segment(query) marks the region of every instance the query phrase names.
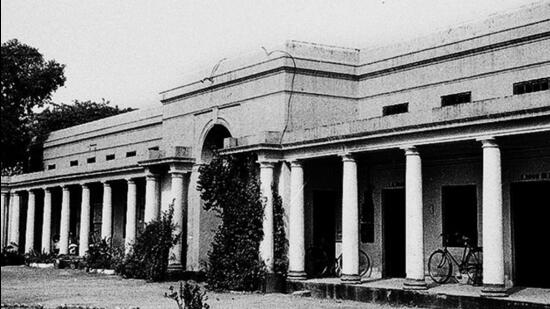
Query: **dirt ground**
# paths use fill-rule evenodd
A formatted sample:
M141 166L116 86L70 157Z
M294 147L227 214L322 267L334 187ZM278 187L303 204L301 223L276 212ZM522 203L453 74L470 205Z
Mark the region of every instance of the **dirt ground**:
M105 308L128 308L132 306L142 309L149 308L178 308L174 301L163 296L170 285L176 286L178 282L148 283L143 280L123 279L117 276L112 276L97 274L90 274L76 270L38 269L22 266L9 266L1 268L1 303L6 304L41 304L48 308L54 308L60 305L98 306ZM336 308L340 309L349 308L383 309L396 308L388 306L347 301L320 299L280 294L257 294L217 293L207 292L208 302L212 309L222 308L226 309L265 308L271 309L280 308L302 309L309 308L323 309Z

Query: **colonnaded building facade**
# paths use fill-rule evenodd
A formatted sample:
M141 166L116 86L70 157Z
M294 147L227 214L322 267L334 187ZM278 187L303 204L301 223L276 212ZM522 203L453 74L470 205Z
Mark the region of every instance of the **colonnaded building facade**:
M198 167L209 160L215 147L225 154L250 152L257 153L262 190L266 200L261 256L270 270L273 264L273 183L281 196L286 214L289 243L289 278L296 280L305 279L308 266L307 247L320 246L335 256L343 253L343 282L360 281L358 254L361 249L371 257L371 277L405 277L405 288L425 288L428 256L443 245L441 233L466 235L483 248L483 293L498 295L511 285L549 287L550 274L540 250L550 235L547 218L550 183L550 5L546 2L483 21L393 46L374 49L352 49L290 41L279 49L259 51L252 57L222 61L210 72L189 77L189 83L161 92L161 106L146 110L140 110L53 132L43 146L43 171L2 178L2 246L14 241L23 250L51 250L52 237L59 235L59 253L67 253L71 236L79 243L79 255L85 254L92 234L111 237L115 243L128 245L135 241L137 226L155 218L172 203L182 240L172 253L171 268L197 271L206 257L218 218L203 210L197 186ZM461 242L448 240L449 247L461 247Z

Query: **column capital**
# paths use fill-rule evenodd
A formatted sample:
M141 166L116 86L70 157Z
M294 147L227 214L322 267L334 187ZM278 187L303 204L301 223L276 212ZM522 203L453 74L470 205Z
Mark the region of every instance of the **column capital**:
M135 178L127 178L125 179L128 184L135 184L136 182Z
M349 153L343 153L345 154L341 154L340 157L341 157L343 162L356 162L355 156L353 154Z
M110 181L108 180L104 180L100 182L102 183L104 187L110 187L111 185Z
M63 191L68 190L69 190L69 185L68 184L65 184L61 185L61 187Z
M493 137L483 137L476 140L482 143L482 148L498 148L499 146L495 138Z
M82 189L87 188L89 188L90 184L89 182L82 182L81 184L80 182L80 187L81 185Z
M303 160L295 159L294 159L287 161L290 163L291 167L297 167L302 168L303 164Z
M409 155L413 155L417 156L420 155L420 154L417 147L413 145L408 145L400 147L400 148L405 151L405 155L407 156Z

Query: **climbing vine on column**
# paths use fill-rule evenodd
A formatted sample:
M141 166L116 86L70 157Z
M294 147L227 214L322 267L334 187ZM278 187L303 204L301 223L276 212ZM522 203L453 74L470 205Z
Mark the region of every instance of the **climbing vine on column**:
M220 156L216 154L210 163L201 166L199 170L200 174L198 184L205 210L215 212L222 222L216 232L208 258L206 273L206 278L210 288L217 290L257 290L261 288L265 274L265 266L259 256L259 246L263 236L262 224L264 207L262 203L259 180L257 174L256 158L252 155L238 155Z

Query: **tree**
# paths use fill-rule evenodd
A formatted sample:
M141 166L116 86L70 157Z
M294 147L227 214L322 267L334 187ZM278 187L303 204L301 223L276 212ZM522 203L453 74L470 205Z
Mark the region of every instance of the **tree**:
M34 114L31 118L29 127L32 140L29 147L30 157L29 171L41 170L42 159L41 155L42 151L42 144L47 138L50 132L89 122L127 112L135 110L131 108L126 108L122 109L117 106L111 106L109 101L103 99L99 103L92 101L82 101L74 100L72 104L62 104L50 103L42 112Z
M209 259L206 271L206 278L210 288L217 290L257 290L261 288L265 275L265 266L259 255L259 249L260 243L263 238L263 215L264 207L261 196L259 180L257 176L256 159L252 154L220 156L215 154L211 162L199 168L198 188L201 192L205 210L213 211L220 217L222 222L215 234L211 250L208 255Z
M1 44L1 61L2 65L1 76L1 125L0 136L2 149L0 158L2 167L14 166L25 157L26 149L30 138L27 127L34 108L42 106L50 101L52 93L66 82L64 74L64 65L58 63L54 60L46 61L41 53L37 49L21 43L14 39Z

